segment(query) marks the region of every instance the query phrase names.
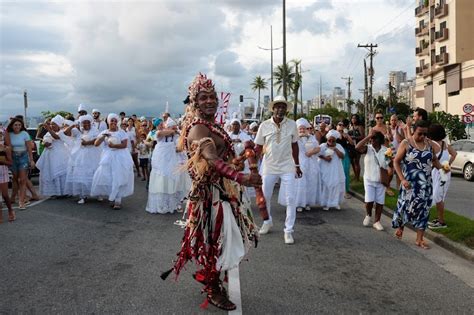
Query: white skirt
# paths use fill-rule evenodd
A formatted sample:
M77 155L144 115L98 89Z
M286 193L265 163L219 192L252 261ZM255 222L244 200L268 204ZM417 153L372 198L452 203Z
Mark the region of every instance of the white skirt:
M46 148L41 155L37 162L37 167L40 171L39 180L39 191L42 196L61 196L66 194L65 187L66 177L69 157L69 153L62 141L56 141L50 149Z
M181 202L187 194L191 186L191 181L187 172L182 168L184 161L182 154L176 152L175 142L158 142L154 150L152 158L152 169L150 173L149 191L146 211L150 213L172 213L177 209Z
M134 190L134 184L133 161L128 149L118 149L116 150L104 150L98 167L94 174L91 190L91 196L108 196L108 201L114 201L133 194Z
M90 196L93 178L96 171L99 165L102 150L98 147L86 146L88 147L81 146L75 155L71 157L66 179L66 194L83 197Z
M440 170L434 168L432 171L433 193L433 197L432 206L435 206L436 204L437 203L445 201L446 197L449 187L451 179L451 172L447 173L445 177L444 176L445 181L442 181Z

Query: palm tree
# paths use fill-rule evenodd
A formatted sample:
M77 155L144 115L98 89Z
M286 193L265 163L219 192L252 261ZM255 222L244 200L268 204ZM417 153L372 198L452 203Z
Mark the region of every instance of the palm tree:
M255 91L257 90L258 92L258 102L257 109L260 108L260 91L266 89L267 89L267 83L264 78L260 77L262 76L256 76L254 80L251 85L252 90Z
M287 88L291 89L294 80L295 74L293 71L293 66L288 64L284 65L278 65L273 74L274 76L274 84L277 88L277 93L281 93L283 86L283 79L285 76L286 80Z
M295 70L294 76L293 83L290 87L293 93L294 97L294 109L293 111L294 115L294 119L296 119L297 111L298 97L298 93L301 86L302 80L302 76L300 72L300 70L301 60L291 60L294 64ZM301 103L301 113L303 116L303 103Z

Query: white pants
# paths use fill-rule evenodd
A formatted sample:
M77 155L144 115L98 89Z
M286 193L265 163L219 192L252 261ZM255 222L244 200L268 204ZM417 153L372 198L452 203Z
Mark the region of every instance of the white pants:
M381 205L384 205L386 188L384 185L379 182L375 182L366 180L364 178L365 200L363 200L367 203L370 202L374 202Z
M295 173L288 173L286 174L270 174L262 176L263 184L262 189L266 200L267 208L269 216L269 220L264 221L264 223L272 223L271 208L271 200L273 193L274 187L278 180L281 179L281 185L280 189L284 187L285 194L286 210L286 214L285 227L284 232L288 233L292 233L296 217L295 194Z

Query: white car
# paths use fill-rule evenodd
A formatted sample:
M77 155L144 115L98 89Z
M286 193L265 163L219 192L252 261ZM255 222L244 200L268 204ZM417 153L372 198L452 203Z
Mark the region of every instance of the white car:
M470 181L474 181L474 141L466 139L464 140L459 140L451 144L452 148L457 151L457 155L451 166L452 173L462 174L465 180Z

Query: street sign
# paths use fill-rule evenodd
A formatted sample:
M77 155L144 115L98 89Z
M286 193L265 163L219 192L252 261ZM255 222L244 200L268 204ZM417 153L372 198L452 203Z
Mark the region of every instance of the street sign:
M473 117L473 116L469 114L466 114L462 116L462 119L463 123L468 124L470 124L474 122Z
M472 113L474 109L472 104L468 103L466 103L463 107L463 109L464 113L469 114L471 114Z

